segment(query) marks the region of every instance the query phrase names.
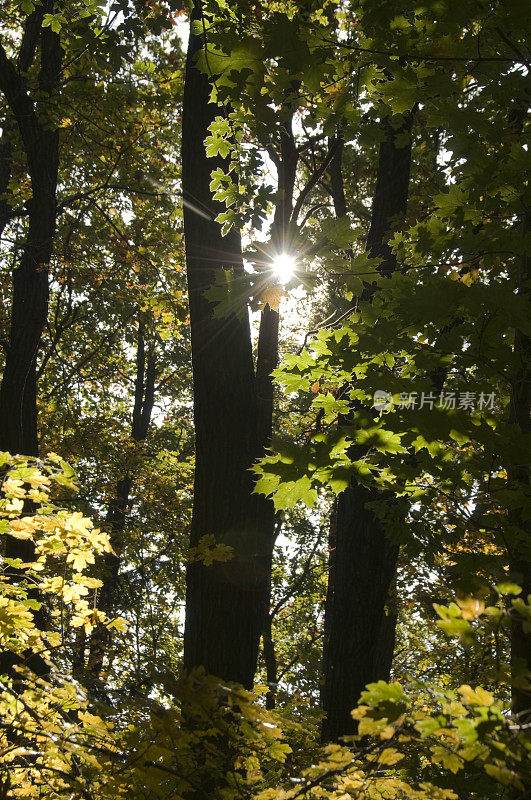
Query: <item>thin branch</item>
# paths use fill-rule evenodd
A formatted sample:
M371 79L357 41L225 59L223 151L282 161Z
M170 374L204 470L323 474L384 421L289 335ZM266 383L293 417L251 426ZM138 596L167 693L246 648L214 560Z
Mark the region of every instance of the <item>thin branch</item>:
M496 27L496 31L505 44L518 56L518 61L522 62L529 70L531 67L531 63L523 54L519 49L505 34L500 27Z
M271 620L271 622L282 607L298 590L302 585L305 579L309 573L312 565L312 561L320 543L320 537L318 537L301 573L293 583L289 590L275 605L269 615Z
M462 62L466 63L477 62L496 62L513 63L521 61L521 53L517 59L501 56L430 56L429 54L415 53L400 53L396 51L388 50L382 50L371 48L366 48L344 42L323 38L324 42L346 49L357 52L384 56L390 58L400 59L403 61L411 61L416 62L420 61L441 62Z
M338 139L332 146L323 160L319 168L315 171L313 173L305 186L301 191L294 206L291 217L291 221L296 222L301 208L306 198L321 178L334 156L340 143Z

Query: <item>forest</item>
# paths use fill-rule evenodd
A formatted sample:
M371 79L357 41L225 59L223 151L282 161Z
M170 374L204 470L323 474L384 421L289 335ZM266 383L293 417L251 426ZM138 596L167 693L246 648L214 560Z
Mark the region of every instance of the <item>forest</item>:
M0 800L531 800L531 202L529 5L516 0L3 0L0 17Z

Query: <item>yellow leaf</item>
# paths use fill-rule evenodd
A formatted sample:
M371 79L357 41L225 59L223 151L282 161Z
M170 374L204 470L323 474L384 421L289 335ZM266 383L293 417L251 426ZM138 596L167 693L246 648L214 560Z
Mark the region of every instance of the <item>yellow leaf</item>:
M457 603L461 610L461 615L464 619L469 620L475 619L482 614L485 608L485 604L483 601L472 596L462 598L457 598Z
M281 299L285 296L286 293L282 286L269 286L261 293L261 300L264 305L268 304L273 311L278 311Z
M458 690L459 694L462 696L464 701L470 705L487 706L491 706L494 701L493 695L489 692L481 687L474 689L468 685L462 685Z
M123 617L117 617L105 623L105 625L108 629L113 628L121 632L126 632L129 624Z
M444 767L454 773L457 773L460 768L462 767L463 763L462 759L455 753L447 749L447 748L436 745L431 748L433 763L442 763Z
M524 785L516 773L504 766L500 766L492 764L485 764L484 768L487 773L505 786L513 786L517 788L521 791L525 789Z
M403 755L393 748L386 748L378 755L378 762L388 765L392 765L396 763L402 759Z

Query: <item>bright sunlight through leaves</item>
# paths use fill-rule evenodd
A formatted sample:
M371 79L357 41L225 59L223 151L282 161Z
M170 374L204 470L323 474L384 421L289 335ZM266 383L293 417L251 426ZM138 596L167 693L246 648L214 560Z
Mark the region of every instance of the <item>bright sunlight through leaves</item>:
M276 277L283 283L287 283L291 278L296 268L296 261L294 257L287 253L281 253L273 258L273 269Z

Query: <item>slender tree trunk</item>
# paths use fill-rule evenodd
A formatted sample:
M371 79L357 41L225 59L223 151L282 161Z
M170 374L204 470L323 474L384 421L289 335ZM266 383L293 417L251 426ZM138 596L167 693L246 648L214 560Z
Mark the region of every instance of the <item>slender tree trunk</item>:
M103 586L98 590L97 608L111 617L116 608L119 583L119 572L124 533L134 476L127 470L116 486L115 495L109 505L106 520L113 552L105 554L102 578ZM155 351L153 342L149 343L146 354L146 339L145 322L141 320L138 327L134 402L131 426L131 438L138 445L146 439L150 425L155 395L156 367ZM87 677L93 680L99 679L103 668L104 659L111 642L111 632L101 623L95 628L90 637L88 661L86 671ZM85 660L78 657L78 669Z
M263 634L263 654L266 670L266 679L269 690L266 696L266 708L270 710L275 708L276 702L276 694L278 679L278 669L275 648L275 644L273 637L272 624L273 620L270 614L266 612Z
M347 214L347 207L342 170L342 161L343 157L344 141L342 132L338 131L335 136L329 140L329 149L334 148L334 154L330 162L328 170L330 181L331 194L336 217L341 218Z
M224 162L216 159L207 159L203 143L211 123L220 110L208 102L211 89L210 81L194 67L195 58L202 44L201 38L191 30L187 60L184 98L182 151L185 239L191 326L196 458L191 544L196 545L202 537L210 535L233 548L232 560L207 566L195 562L188 567L185 634L185 665L188 669L202 665L209 673L250 686L253 681L267 598L272 555L274 514L271 502L253 493L253 479L249 469L264 447L263 435L269 426L268 396L260 400L254 371L248 314L233 314L221 320L213 318L211 305L203 295L219 270L229 268L238 273L243 270L239 232L233 230L224 238L215 217L222 207L211 199L210 172ZM197 0L193 6L192 23L201 19L201 3Z
M277 172L279 199L276 204L271 233L271 239L277 253L287 252L291 251L291 225L298 221L293 219L293 205L296 176L299 157L293 132L292 116L288 121L283 123L280 132L279 152L275 153L271 147L269 152L273 157Z
M379 147L377 179L373 200L369 233L367 238L366 249L371 256L383 258L383 262L379 268L381 275L390 276L396 267L396 260L388 243L393 223L404 218L406 212L411 164L411 141L398 148L395 142L397 137L411 132L412 117L410 113L401 127L397 130L393 129L387 120L382 123L386 137Z
M321 703L325 713L321 733L323 741L332 741L356 731L356 725L350 714L366 684L379 679L388 679L394 647L396 616L386 612L390 589L396 570L398 547L390 542L386 536L381 522L366 504L383 497L380 492L363 487L354 481L337 499L331 522L329 576L325 615L325 641L323 657L323 680L321 690ZM382 275L390 276L397 264L387 242L394 218L405 215L411 160L411 146L396 147L394 130L385 122L386 138L380 146L377 177L367 249L372 256L378 256L384 260L379 268ZM337 152L330 169L336 212L345 212L344 195Z

